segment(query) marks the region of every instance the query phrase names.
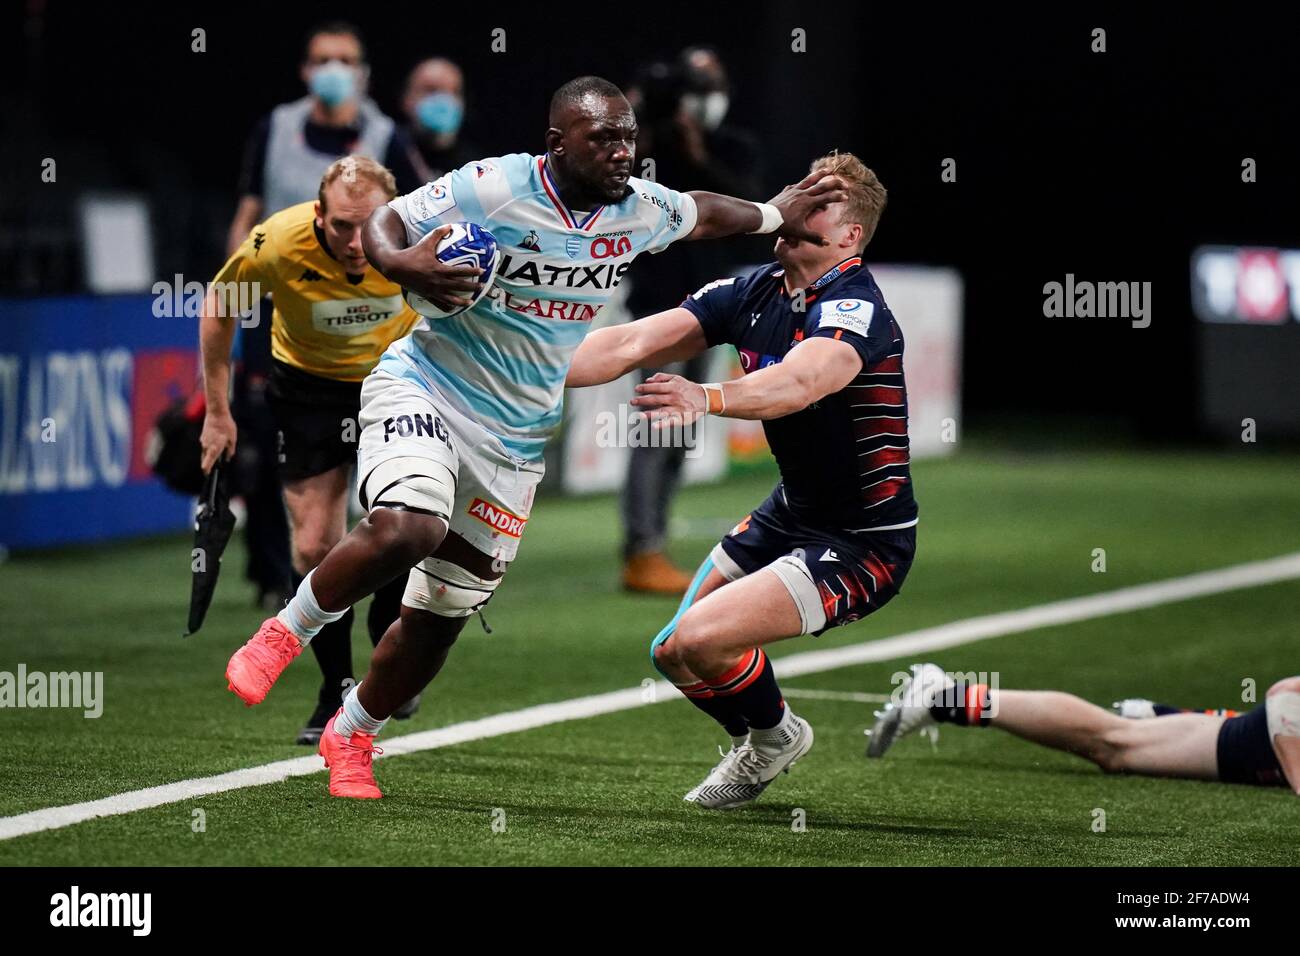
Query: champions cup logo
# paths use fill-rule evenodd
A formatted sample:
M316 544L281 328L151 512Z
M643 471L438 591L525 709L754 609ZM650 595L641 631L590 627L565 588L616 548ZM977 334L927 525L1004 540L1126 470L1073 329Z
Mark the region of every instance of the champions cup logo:
M616 239L603 237L593 240L590 247L590 256L594 259L602 259L631 253L632 247L629 237L623 236Z
M520 538L527 520L496 507L480 498L475 498L467 512L492 527L498 532L514 538Z

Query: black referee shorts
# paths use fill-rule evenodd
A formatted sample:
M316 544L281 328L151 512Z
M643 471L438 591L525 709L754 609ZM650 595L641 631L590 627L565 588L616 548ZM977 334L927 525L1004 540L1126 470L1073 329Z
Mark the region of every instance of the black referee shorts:
M283 481L296 481L322 474L342 465L352 466L356 462L361 383L333 380L313 375L273 359L268 392L270 406L276 425L279 474Z

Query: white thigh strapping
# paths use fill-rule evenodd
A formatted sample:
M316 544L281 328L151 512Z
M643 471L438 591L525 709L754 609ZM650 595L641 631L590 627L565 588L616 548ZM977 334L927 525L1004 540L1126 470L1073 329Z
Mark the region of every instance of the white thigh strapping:
M733 582L746 575L743 570L726 552L720 543L715 545L710 555L713 564L728 582Z
M805 562L793 554L782 556L762 569L772 572L785 587L795 604L800 616L802 627L801 634L811 634L823 628L826 623L826 615L817 586Z
M426 512L448 519L454 508L456 481L455 476L447 466L427 458L399 457L380 462L364 477L362 486L359 490L361 501L370 510L377 507L399 505Z
M443 617L467 617L489 600L503 578L483 579L457 565L430 556L411 570L402 602L406 606L427 611Z

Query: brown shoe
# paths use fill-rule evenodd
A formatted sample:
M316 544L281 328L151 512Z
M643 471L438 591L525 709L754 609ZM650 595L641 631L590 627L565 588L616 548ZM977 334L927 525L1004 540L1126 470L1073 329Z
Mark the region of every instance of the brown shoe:
M633 556L626 561L623 571L623 585L626 590L645 593L669 595L682 595L692 583L692 575L674 565L663 552L648 552Z

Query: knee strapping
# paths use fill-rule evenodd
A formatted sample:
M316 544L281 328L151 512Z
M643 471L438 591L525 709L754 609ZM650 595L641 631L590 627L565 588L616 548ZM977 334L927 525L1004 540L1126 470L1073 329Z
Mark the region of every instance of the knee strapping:
M455 564L435 558L426 558L410 572L402 603L407 606L429 612L439 616L455 618L468 617L488 602L503 578L483 579Z

